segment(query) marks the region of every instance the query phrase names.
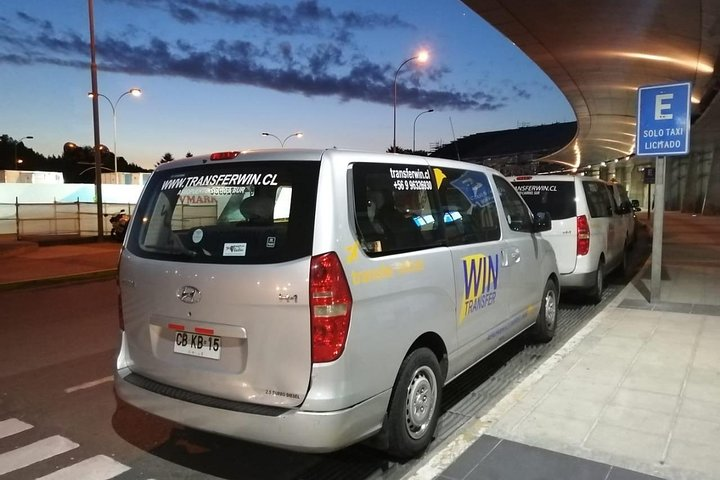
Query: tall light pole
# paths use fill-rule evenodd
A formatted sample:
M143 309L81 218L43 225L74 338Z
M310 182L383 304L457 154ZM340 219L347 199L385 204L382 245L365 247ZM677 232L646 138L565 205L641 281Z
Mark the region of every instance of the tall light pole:
M412 150L414 153L415 149L415 141L416 123L418 118L422 115L426 113L430 113L434 111L434 109L429 109L419 113L415 118L414 122L413 123L413 143Z
M35 137L31 136L25 136L16 141L14 147L14 160L15 170L18 170L18 165L17 148L18 144L22 142L25 139L32 139Z
M111 106L113 118L113 149L114 161L115 181L117 185L119 183L117 159L118 155L116 143L117 133L117 105L123 97L129 94L136 97L142 95L142 90L139 88L132 88L120 95L117 100L113 103L108 97L101 93L97 93L98 98L99 97L105 98ZM87 97L93 98L93 93L89 92Z
M94 94L92 98L93 122L94 150L94 160L96 169L95 176L95 185L97 213L97 225L98 241L102 241L103 235L102 195L101 172L101 157L99 147L100 143L99 122L99 109L97 93L98 91L96 53L94 27L94 0L88 0L89 34L90 38L91 70L91 92Z
M287 136L284 140L282 140L274 134L266 132L262 132L261 135L266 137L268 136L273 137L279 141L281 145L281 148L284 148L284 145L287 140L293 137L297 137L300 138L304 135L303 134L302 132L296 132Z
M428 60L429 56L428 52L423 50L416 55L407 59L399 65L396 71L394 76L393 89L393 153L397 152L396 141L396 121L397 99L397 78L400 71L404 65L411 61L416 60L421 63L424 63Z

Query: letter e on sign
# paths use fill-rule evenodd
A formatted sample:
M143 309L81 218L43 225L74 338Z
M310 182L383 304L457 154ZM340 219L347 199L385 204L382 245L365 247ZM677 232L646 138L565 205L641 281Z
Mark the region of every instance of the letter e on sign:
M669 93L667 94L658 94L655 98L655 112L654 116L655 120L669 120L673 118L672 113L662 113L671 109L671 102L674 95Z

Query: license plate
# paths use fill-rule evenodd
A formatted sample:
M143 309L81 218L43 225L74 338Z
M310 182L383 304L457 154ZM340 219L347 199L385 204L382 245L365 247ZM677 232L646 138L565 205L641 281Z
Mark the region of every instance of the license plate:
M200 334L189 332L180 331L176 332L174 348L174 352L182 354L214 359L219 359L221 351L221 337Z

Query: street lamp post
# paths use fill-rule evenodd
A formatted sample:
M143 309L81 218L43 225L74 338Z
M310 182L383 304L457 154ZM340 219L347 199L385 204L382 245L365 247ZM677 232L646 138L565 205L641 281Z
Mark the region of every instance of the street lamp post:
M18 165L17 148L18 144L22 142L25 139L32 139L35 137L31 136L25 136L16 141L14 147L14 160L15 170L18 170Z
M416 55L407 59L399 65L396 71L394 76L393 89L393 153L396 153L397 149L396 142L396 121L397 99L397 78L400 71L404 65L411 61L416 60L421 63L425 63L428 59L429 55L427 51L421 51Z
M422 115L426 113L430 113L434 111L434 109L429 109L419 113L415 118L414 122L413 123L413 142L412 151L415 152L415 141L416 123L418 118Z
M297 137L300 138L304 135L303 134L302 132L296 132L287 136L284 140L282 140L274 134L266 132L262 132L261 135L264 136L268 136L273 137L278 140L278 141L281 145L281 148L284 148L284 145L287 140L293 137Z
M117 120L116 109L118 104L123 97L129 94L136 97L142 95L142 90L138 88L132 88L120 95L114 104L106 95L99 93L97 95L106 99L111 106L113 119L113 149L114 161L115 181L117 185L119 183L117 159L118 155L116 143L117 133ZM89 92L88 97L92 98L94 93Z

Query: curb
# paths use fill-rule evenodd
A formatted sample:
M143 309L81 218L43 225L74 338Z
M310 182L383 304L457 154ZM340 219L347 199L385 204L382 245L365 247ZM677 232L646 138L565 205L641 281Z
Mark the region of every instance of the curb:
M11 282L4 283L0 283L0 292L5 291L46 286L59 285L67 283L71 283L87 281L101 280L115 278L117 274L117 268L102 270L52 277Z

